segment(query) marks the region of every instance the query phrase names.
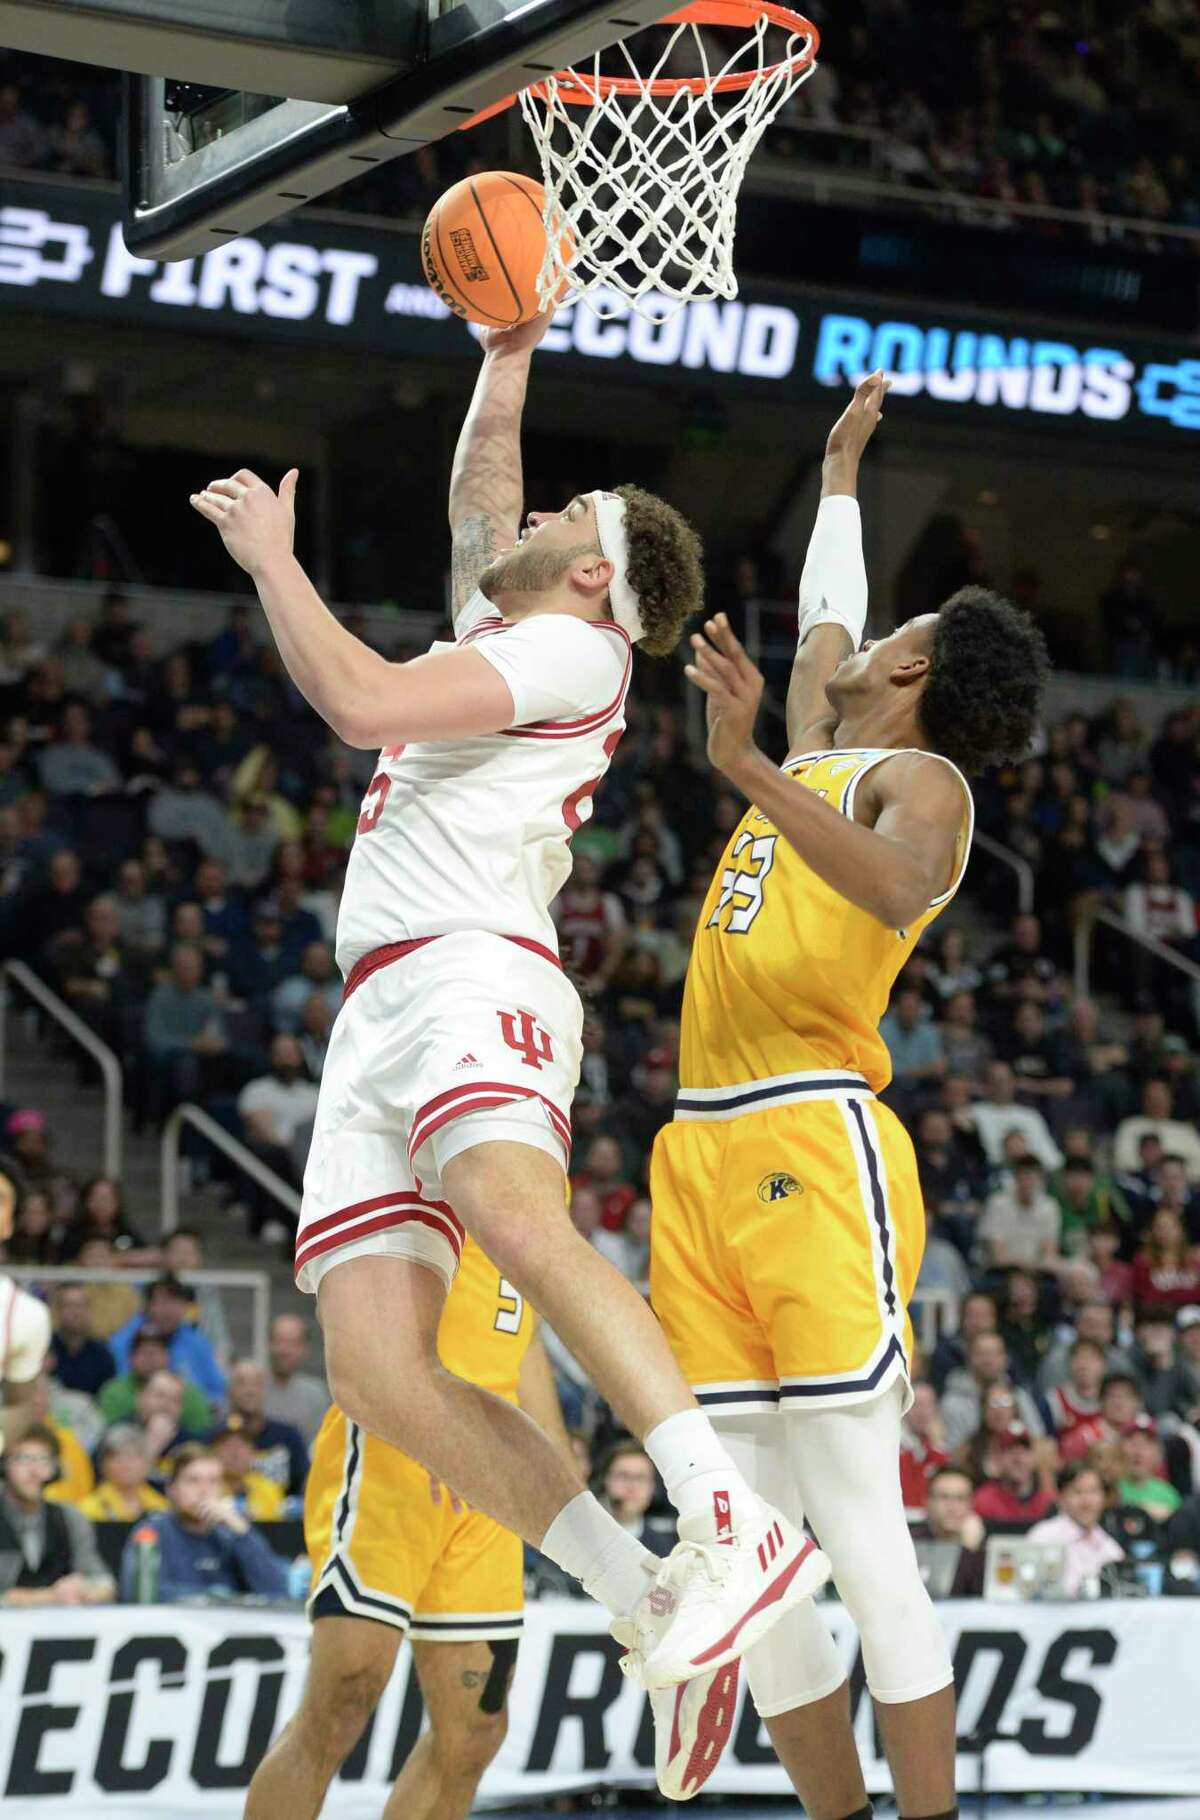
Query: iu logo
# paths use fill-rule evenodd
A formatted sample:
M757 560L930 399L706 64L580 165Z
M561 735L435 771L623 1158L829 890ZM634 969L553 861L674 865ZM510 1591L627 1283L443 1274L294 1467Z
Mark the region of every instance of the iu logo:
M543 1062L554 1062L551 1035L526 1011L514 1013L499 1011L498 1015L505 1044L520 1054L525 1064L540 1071Z

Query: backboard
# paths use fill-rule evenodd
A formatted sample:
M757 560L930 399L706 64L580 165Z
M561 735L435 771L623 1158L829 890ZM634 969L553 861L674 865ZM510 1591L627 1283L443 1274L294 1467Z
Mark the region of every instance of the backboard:
M158 12L177 7L182 27L176 46L154 51L156 70L126 75L124 144L125 238L133 253L168 260L196 256L376 167L453 132L490 104L650 24L669 10L673 0L243 0L227 40L242 88L214 82L214 42L190 43L198 0L151 0ZM200 10L229 0L199 0ZM247 19L264 6L272 15ZM262 29L248 42L249 24Z

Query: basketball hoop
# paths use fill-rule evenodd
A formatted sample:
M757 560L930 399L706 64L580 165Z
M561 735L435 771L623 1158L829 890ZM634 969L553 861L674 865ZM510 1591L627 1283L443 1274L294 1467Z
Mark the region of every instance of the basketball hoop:
M750 156L786 100L813 72L820 36L809 20L776 0L696 0L659 22L670 30L644 73L629 40L619 42L610 55L624 60L628 74L602 73L600 52L588 66L558 72L472 118L469 127L517 101L540 154L548 248L536 285L543 310L562 295L564 284L602 319L625 313L622 296L651 321L665 321L689 301L737 296L732 258L738 194ZM701 27L740 31L737 45L720 44L721 64ZM697 66L692 74L665 74L682 56Z

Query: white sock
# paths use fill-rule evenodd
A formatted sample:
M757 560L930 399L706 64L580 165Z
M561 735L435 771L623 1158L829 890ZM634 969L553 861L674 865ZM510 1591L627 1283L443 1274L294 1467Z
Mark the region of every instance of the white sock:
M644 1446L663 1480L669 1497L679 1513L681 1533L693 1540L718 1540L731 1534L748 1515L758 1510L760 1501L736 1466L701 1409L681 1411L659 1423L646 1437Z
M610 1515L590 1492L583 1491L565 1505L550 1525L540 1545L541 1552L581 1582L586 1592L615 1616L627 1616L634 1610L663 1563Z

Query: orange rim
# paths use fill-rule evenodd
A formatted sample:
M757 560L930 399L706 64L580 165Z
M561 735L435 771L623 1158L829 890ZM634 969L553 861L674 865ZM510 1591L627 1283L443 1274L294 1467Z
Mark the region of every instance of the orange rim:
M654 23L669 25L747 26L761 18L785 31L808 40L802 52L764 68L749 69L715 78L703 75L655 79L647 83L633 76L588 76L575 69L560 70L554 77L558 96L569 104L591 106L611 94L635 98L645 93L662 98L686 91L693 94L742 92L758 82L769 79L785 66L798 72L812 65L820 45L819 31L805 16L774 0L695 0ZM511 106L516 100L516 92L478 112L458 130L467 130ZM545 83L531 85L531 93L545 96Z

